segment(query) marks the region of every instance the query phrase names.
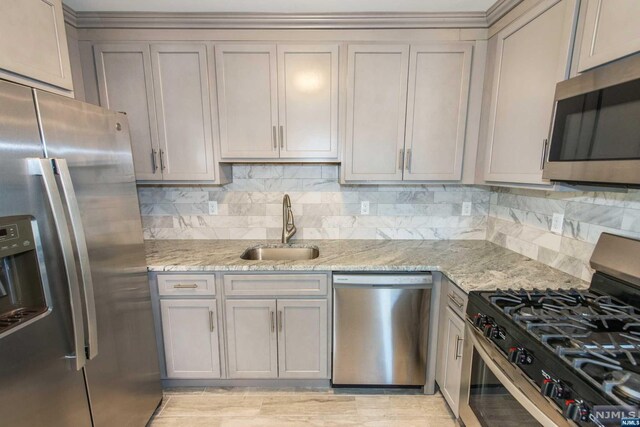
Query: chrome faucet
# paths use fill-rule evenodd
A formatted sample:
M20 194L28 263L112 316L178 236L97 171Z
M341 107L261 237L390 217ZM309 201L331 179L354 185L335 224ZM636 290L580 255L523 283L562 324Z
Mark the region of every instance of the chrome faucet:
M285 194L283 198L283 219L282 242L283 244L287 244L292 236L296 233L297 230L294 223L294 218L291 207L291 201L289 195Z

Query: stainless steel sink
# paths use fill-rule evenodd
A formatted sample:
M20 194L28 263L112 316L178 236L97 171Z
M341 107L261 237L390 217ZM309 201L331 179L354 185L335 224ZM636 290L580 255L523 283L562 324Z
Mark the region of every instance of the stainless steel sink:
M248 260L308 260L317 258L319 255L319 248L311 246L307 247L283 246L278 246L276 247L254 247L246 249L241 256L241 259Z

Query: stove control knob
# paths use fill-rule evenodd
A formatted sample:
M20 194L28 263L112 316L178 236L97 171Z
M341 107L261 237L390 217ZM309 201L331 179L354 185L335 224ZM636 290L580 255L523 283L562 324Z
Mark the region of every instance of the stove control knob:
M528 365L533 363L533 358L524 348L520 347L510 347L508 354L509 361L517 365Z
M554 399L561 399L565 396L566 392L565 386L559 381L551 379L545 379L541 389L541 393L545 396Z
M484 326L488 321L488 320L487 316L480 313L479 313L474 316L473 321L474 325L477 327L482 329Z
M588 407L585 403L581 401L571 400L566 400L565 403L564 416L569 419L575 421L587 421L589 418L590 411Z
M500 326L499 326L494 323L490 324L488 324L484 325L484 336L491 339L504 339L504 334L500 328Z

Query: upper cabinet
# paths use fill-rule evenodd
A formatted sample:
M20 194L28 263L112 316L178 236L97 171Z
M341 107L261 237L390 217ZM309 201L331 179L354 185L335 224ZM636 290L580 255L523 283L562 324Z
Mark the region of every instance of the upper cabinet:
M132 149L137 180L158 180L179 181L190 180L217 181L214 158L213 129L207 56L207 47L203 44L166 44L123 43L119 44L94 44L94 54L100 103L104 107L127 113L130 126Z
M347 134L344 165L345 181L424 181L431 180L452 181L461 180L471 70L472 42L439 42L421 45L349 45L347 96Z
M94 53L99 92L100 105L113 110L126 112L128 118L135 172L137 180L162 180L162 174L159 167L159 147L151 65L151 57L149 44L128 43L126 44L100 44L94 46Z
M550 129L556 84L569 76L570 60L577 8L576 0L544 0L490 39L490 48L494 57L487 75L490 92L486 139L486 150L484 180L489 181L529 184L548 184L542 178L542 169Z
M336 159L338 135L338 45L268 45L224 44L216 46L216 68L221 147L221 158L226 159Z
M578 71L583 71L614 60L640 51L640 2L636 0L583 0L585 11L585 20L578 62Z
M0 5L0 78L4 78L21 83L48 89L53 89L60 93L72 96L73 89L70 63L61 0L1 0Z

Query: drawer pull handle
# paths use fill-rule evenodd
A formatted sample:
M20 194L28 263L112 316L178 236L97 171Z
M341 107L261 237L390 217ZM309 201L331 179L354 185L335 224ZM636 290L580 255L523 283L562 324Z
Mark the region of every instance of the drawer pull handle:
M464 305L463 302L458 301L454 294L450 293L449 292L448 297L458 308L462 309Z
M214 318L214 314L213 311L209 311L209 320L210 332L214 332L215 326Z
M177 289L194 289L198 288L198 285L196 284L175 284L173 287Z

